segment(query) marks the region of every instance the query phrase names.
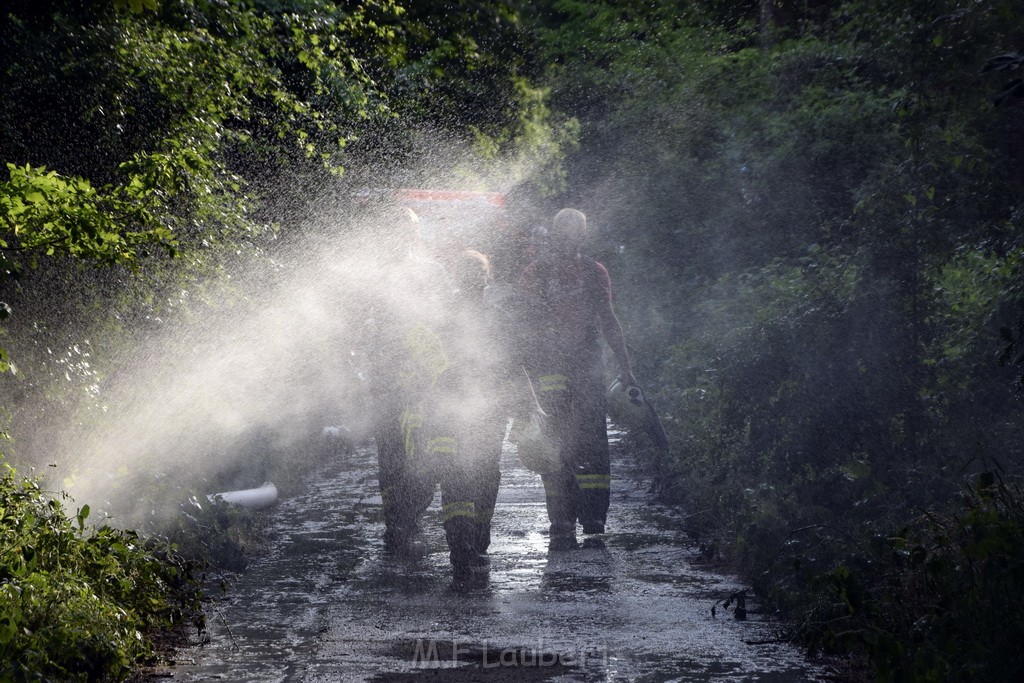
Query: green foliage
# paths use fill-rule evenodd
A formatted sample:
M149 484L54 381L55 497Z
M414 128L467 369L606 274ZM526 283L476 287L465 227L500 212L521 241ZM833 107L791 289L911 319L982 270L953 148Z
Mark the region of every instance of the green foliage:
M550 111L529 37L510 3L424 3L243 0L238 2L133 0L30 2L5 3L0 23L0 159L7 169L0 188L0 411L17 437L25 460L46 458L45 433L62 429L55 415L83 416L82 404L100 414L104 377L116 373L118 352L146 341L168 311L187 314L215 301L218 314L246 292L231 291L226 272L243 260L273 274L279 266L260 259L280 235L297 230L302 213L349 168L406 165L418 149L448 144L474 151L455 173L490 179L503 159L515 160L499 182L510 185L526 181L551 191L565 184L560 162L574 140L574 121ZM4 528L19 531L3 549L10 573L0 598L0 624L8 676L120 677L146 656L149 631L179 624L171 578L184 570L178 560L125 532L69 528L60 510L27 483L5 508ZM258 533L258 519L206 502L186 505L172 534L190 555L238 566ZM168 500L166 481L149 482L137 491L141 501ZM116 406L109 416L83 415L96 426L116 416Z
M543 197L558 193L566 188L566 175L563 162L566 155L578 147L579 122L573 118L563 118L551 111L546 102L548 91L531 85L527 80L516 79L519 115L518 125L488 135L484 127L471 124L470 129L474 136L474 165L465 165L464 172L468 175L476 173L481 180L481 187L522 187L527 186L536 194Z
M450 143L478 153L454 175L466 183L530 181L547 188L560 187L562 154L572 145L573 127L548 109L545 89L535 86L527 37L514 10L501 1L454 8L448 3L419 3L405 7L390 1L339 4L324 0L148 3L107 3L14 3L5 9L0 38L5 67L0 77L0 160L13 165L9 182L0 182L0 298L18 313L0 324L0 371L16 359L20 380L4 376L5 409L17 412L19 434L31 433L52 405L95 393L118 351L175 311L201 308L215 290L221 300L233 296L213 282L247 259L251 269L275 270L265 258L267 246L297 230L306 209L342 182L332 177L354 167L365 177L418 161L416 150ZM54 365L49 353L91 347L91 371L84 384Z
M70 518L58 500L46 497L34 480L20 478L7 465L0 482L0 661L6 662L0 674L4 679L44 678L66 680L92 680L122 678L153 653L151 637L159 630L181 630L199 614L199 587L193 576L193 566L175 557L173 548L142 540L135 532L117 530L104 525L89 530L86 526L90 508L85 504Z
M240 152L285 154L290 148L337 168L339 152L353 136L356 122L383 108L383 94L362 70L363 55L354 54L351 45L370 44L368 51L387 50L391 34L369 18L370 14L400 12L390 3L370 3L348 11L327 2L308 3L303 14L261 11L250 4L166 3L150 13L87 10L82 18L69 11L39 18L15 14L3 36L12 65L5 78L8 93L0 121L6 143L0 146L0 154L9 160L48 159L56 171L104 181L106 200L138 201L148 215L127 217L150 228L155 220L192 243L225 227L250 231L254 227L246 218L245 177L230 162ZM50 193L63 192L66 201L95 201L81 180L71 180L72 195L55 186ZM79 214L55 215L55 230L71 230ZM97 147L74 154L55 146L71 140ZM77 29L81 20L96 22L87 33ZM71 95L65 91L67 77L75 79ZM110 207L111 221L119 220L117 205ZM27 111L39 115L29 119L14 113ZM72 59L79 65L71 68L62 61Z
M67 276L64 254L137 267L155 289L164 286L179 291L197 276L217 272L232 255L274 238L269 223L287 213L292 218L311 200L310 187L324 187L326 173L340 174L349 164L404 164L412 136L486 142L487 151L520 156L518 181L534 171L550 187L559 184L560 149L571 143L572 128L552 119L543 91L529 81L530 58L516 12L503 2L476 3L455 9L448 4L417 3L406 8L389 0L341 5L323 0L283 3L267 0L226 3L193 0L173 3L14 3L0 26L0 47L9 65L0 76L0 159L15 166L11 181L0 186L0 238L12 246L0 250L0 298L12 299L5 275L37 266ZM26 328L38 321L36 306L14 302ZM172 250L186 259L170 266L156 258ZM37 308L53 310L54 296L47 296ZM146 241L162 245L146 258Z
M0 76L0 159L6 162L11 180L0 183L0 298L18 301L19 318L13 321L22 350L36 345L24 338L47 322L57 327L82 317L81 306L97 309L93 285L58 284L76 273L67 260L130 268L145 277L149 291L135 284L135 292L150 299L162 285L180 289L197 276L217 271L226 256L268 233L266 222L252 218L254 166L276 173L267 157L296 155L300 161L340 168L337 156L354 134L357 122L384 108L383 93L361 69L362 59L389 48L390 32L379 27L368 15L400 11L389 3L370 3L348 10L327 2L309 3L304 13L268 12L248 3L196 3L129 3L133 12L120 11L112 4L13 5L0 26L0 45L7 66ZM25 274L34 268L55 282L36 294ZM165 266L159 257L178 253L188 257L178 266ZM367 55L355 55L353 46L362 46Z
M1024 632L1024 602L1019 593L1024 574L1024 498L1017 487L1009 485L993 472L983 472L972 484L963 486L958 500L951 505L926 511L901 529L875 537L861 547L845 547L845 555L831 570L810 578L794 576L793 586L809 601L802 635L814 647L831 651L866 652L880 680L1016 680L1024 671L1019 657L992 655L1011 652ZM794 566L798 575L808 546L792 544L775 570L776 575L787 573L787 565ZM818 535L818 543L828 537L828 531Z
M8 166L10 180L0 186L0 248L11 253L26 252L33 265L40 255L51 256L58 252L66 256L108 264L136 265L136 253L139 244L155 243L171 248L173 238L170 231L159 225L147 207L156 188L144 189L140 181L123 188L108 188L99 192L84 178L65 179L42 168Z
M265 541L265 513L250 510L218 501L208 501L203 494L195 494L180 504L180 513L169 522L160 523L158 532L174 544L181 556L210 567L231 570L241 570L245 568L250 558L261 550Z
M963 477L995 459L1013 480L1024 474L1020 385L1024 294L1021 290L1020 130L1019 83L998 80L1021 63L1013 48L1021 8L1014 2L801 3L661 2L638 4L553 0L536 21L550 66L551 105L580 120L580 153L568 157L570 195L599 225L598 253L608 263L641 378L649 381L675 446L658 475L665 497L687 506L694 532L709 555L734 562L772 606L785 610L805 642L871 656L880 679L909 680L1014 678L1013 662L996 662L1000 637L968 630L974 615L1020 609L1006 586L1022 584L1014 563L974 562L964 534L977 527L1012 544L1017 524L1000 522L1020 500L1012 491L999 502L957 499ZM902 535L954 569L949 577L932 576L924 565L892 563L889 539ZM941 592L965 596L932 611Z

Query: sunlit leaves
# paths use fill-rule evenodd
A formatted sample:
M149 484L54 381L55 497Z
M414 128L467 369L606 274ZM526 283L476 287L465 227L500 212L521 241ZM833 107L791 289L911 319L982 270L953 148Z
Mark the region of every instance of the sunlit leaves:
M33 96L32 78L49 84L46 74L69 60L96 73L96 78L68 84L83 109L65 123L78 142L99 145L100 166L85 166L82 177L66 181L54 172L30 174L34 191L5 198L4 214L10 231L29 230L10 251L28 257L67 254L131 262L135 232L147 232L170 247L175 239L187 248L224 229L241 235L253 231L246 175L252 173L245 154L290 147L333 168L341 162L338 152L354 134L356 123L376 111L384 96L361 68L364 57L388 51L395 34L374 21L402 14L389 0L346 8L321 0L304 3L300 11L285 12L271 4L185 2L160 4L147 0L116 1L117 12L96 10L90 30L78 35L72 17L53 16L54 23L67 29L42 36L57 53L38 50L29 26L17 22L4 38L12 48L12 83L23 89L0 113L9 144L32 137L20 133L21 117L11 115L13 103ZM120 228L104 223L104 210ZM32 112L48 121L49 111ZM65 150L55 149L57 159L64 160Z
M358 119L370 102L371 83L362 73L359 60L347 46L351 34L360 35L362 26L356 18L366 9L347 14L330 3L311 3L303 14L265 14L252 9L223 9L223 17L211 6L206 7L202 26L177 27L173 11L164 22L151 20L126 28L125 41L120 49L126 81L134 88L155 87L171 110L181 112L171 121L164 152L176 141L178 150L194 149L203 159L192 159L191 174L204 183L215 182L220 172L216 155L250 139L254 122L278 139L293 142L306 152L316 153L321 140L344 137L342 121ZM322 110L309 98L331 96L330 109ZM220 196L199 188L192 197ZM303 139L312 131L322 134L312 140Z
M151 288L185 289L243 254L258 254L281 226L273 222L311 199L310 185L322 186L328 171L339 175L349 162L403 146L390 143L416 127L394 123L400 116L421 126L426 122L471 140L473 124L503 152L512 149L542 158L557 181L558 142L540 90L521 77L515 12L504 2L478 3L472 7L422 3L407 9L390 0L338 4L329 0L213 2L205 0L82 3L60 0L33 8L18 4L0 29L5 68L0 77L0 161L15 165L15 179L0 178L0 278L10 285L20 273L33 273L16 284L23 298L8 347L21 353L27 337L59 336L85 319L127 333L123 318L108 319L110 302L96 298L114 295L119 312L131 315L169 299ZM122 278L121 266L135 270L144 280L125 279L103 294L88 287L59 292L62 282ZM74 260L118 266L110 274L85 273ZM60 323L32 330L51 313ZM176 264L163 256L184 256Z
M148 243L169 245L173 242L170 232L161 226L147 208L147 197L154 191L144 192L139 186L95 188L84 178L65 178L47 169L7 164L9 180L0 183L0 233L4 238L7 254L23 254L32 264L42 257L58 254L108 264L134 265L140 245Z
M123 679L152 649L149 639L155 629L175 627L198 610L199 587L192 577L192 566L180 560L158 544L143 542L136 533L108 528L87 529L88 506L84 506L70 519L59 500L48 497L34 480L20 478L4 463L5 472L0 477L0 679L17 680L41 677L76 681L86 669L99 679Z

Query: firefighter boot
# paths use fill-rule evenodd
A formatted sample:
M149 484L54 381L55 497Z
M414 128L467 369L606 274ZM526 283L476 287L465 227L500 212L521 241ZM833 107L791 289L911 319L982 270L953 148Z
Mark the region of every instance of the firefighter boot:
M444 522L453 572L453 577L456 582L468 582L472 580L474 573L486 565L486 558L476 551L475 526L471 520L465 517L457 517Z
M571 473L561 471L553 473L541 475L544 484L546 504L550 525L549 550L557 551L574 549L578 547L575 534L576 524L576 515L574 509L574 494L573 489L575 485Z

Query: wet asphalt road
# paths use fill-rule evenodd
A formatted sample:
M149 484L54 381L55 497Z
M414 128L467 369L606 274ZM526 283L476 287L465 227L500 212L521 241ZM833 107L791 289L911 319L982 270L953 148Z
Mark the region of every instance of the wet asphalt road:
M780 644L747 644L774 638L771 626L754 615L742 623L720 610L714 619L709 608L718 599L740 588L733 579L697 568L690 561L696 555L679 529L678 512L651 505L644 484L629 478L623 455L616 448L611 512L604 547L548 553L542 488L538 476L518 467L514 455L506 452L488 572L472 590L454 590L436 500L423 523L426 555L418 562L398 562L384 555L373 451L367 447L343 458L312 480L304 494L281 503L274 514L272 549L235 580L228 593L208 614L210 643L180 652L177 665L161 673L176 680L277 681L555 680L730 681L815 681L819 673L796 649Z

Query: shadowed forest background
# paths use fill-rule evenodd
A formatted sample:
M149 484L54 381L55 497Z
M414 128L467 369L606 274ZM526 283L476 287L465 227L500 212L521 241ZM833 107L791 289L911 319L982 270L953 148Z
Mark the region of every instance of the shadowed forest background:
M506 191L512 229L528 230L563 206L578 206L591 220L590 253L608 266L638 377L657 404L674 445L667 458L646 463L662 499L684 507L702 553L739 571L811 651L852 655L853 669L899 680L1011 680L1024 674L1018 643L1024 634L1024 526L1022 410L1024 355L1024 84L1024 5L1011 0L590 2L391 2L144 0L15 2L0 9L0 302L0 425L10 437L0 447L21 473L46 470L52 445L69 426L116 419L119 406L105 403L105 385L125 372L126 349L144 349L168 327L262 306L251 285L285 277L291 245L343 232L347 198L360 187L427 187ZM171 612L129 604L134 621L96 619L105 599L133 600L131 575L122 588L90 588L72 566L36 574L59 554L36 540L35 561L23 551L26 534L63 514L7 475L0 510L0 653L35 652L28 666L61 672L56 652L80 647L74 636L41 626L74 584L82 605L71 615L97 632L160 627ZM114 641L96 661L113 671L130 671L146 648ZM266 458L257 468L299 470L301 463ZM22 625L53 640L35 651Z

